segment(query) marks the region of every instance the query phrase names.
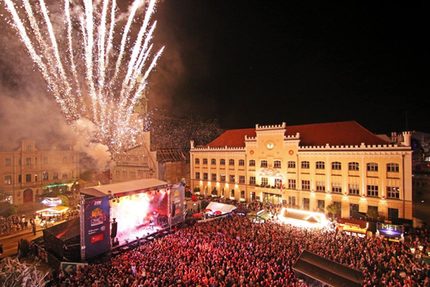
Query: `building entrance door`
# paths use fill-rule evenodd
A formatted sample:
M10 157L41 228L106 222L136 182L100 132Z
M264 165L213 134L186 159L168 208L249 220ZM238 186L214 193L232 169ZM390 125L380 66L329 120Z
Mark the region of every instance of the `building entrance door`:
M23 196L23 201L24 203L29 202L33 202L33 190L31 189L26 189L25 191L24 189Z

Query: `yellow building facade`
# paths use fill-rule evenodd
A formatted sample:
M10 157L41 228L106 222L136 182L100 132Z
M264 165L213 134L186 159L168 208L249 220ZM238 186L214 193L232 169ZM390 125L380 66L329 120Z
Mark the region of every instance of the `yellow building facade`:
M29 140L23 140L17 149L10 151L0 151L0 173L1 179L0 186L0 190L11 197L14 204L20 204L28 202L35 202L38 195L42 194L42 188L48 184L57 183L68 183L78 179L80 174L79 159L79 153L70 146L59 147L59 146L43 149L37 147L35 141Z
M354 212L367 213L371 211L389 219L399 218L412 219L412 155L409 132L403 133L404 142L397 144L391 144L385 139L374 134L354 121L290 126L285 124L264 126L257 124L255 128L246 129L228 130L206 146L195 146L191 141L190 160L190 183L192 190L208 195L216 195L241 201L259 200L264 202L281 203L312 211L327 211L326 206L335 205L341 217L347 218Z

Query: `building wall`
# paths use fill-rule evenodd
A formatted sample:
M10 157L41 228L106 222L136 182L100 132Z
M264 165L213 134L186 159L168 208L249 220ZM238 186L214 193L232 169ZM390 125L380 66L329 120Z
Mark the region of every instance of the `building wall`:
M112 183L147 178L153 178L157 177L158 171L158 165L156 161L156 151L150 151L150 132L145 132L138 146L134 148L114 156L114 165L111 171Z
M379 214L388 217L389 209L397 209L398 217L412 219L412 153L410 147L398 145L387 145L331 146L327 145L314 147L300 146L300 135L285 137L285 126L257 127L255 138L245 138L245 147L200 148L192 146L190 154L191 161L190 165L191 189L199 188L201 193L209 195L215 187L218 195L242 201L249 201L254 199L276 203L281 202L297 207L316 211L335 202L341 207L341 217L349 217L351 208L356 208L360 212L367 212L370 207L377 208ZM367 164L377 164L377 171L368 171ZM350 170L348 165L353 162L358 164L358 170ZM391 195L399 194L399 198L390 198L386 188L392 189ZM316 169L317 162L324 162L324 169ZM395 172L387 171L387 164L393 165ZM309 162L309 168L302 168L302 162ZM367 190L378 187L377 194ZM262 161L267 161L267 167L261 165ZM245 165L239 165L239 160L243 161ZM221 164L221 160L225 160L225 165ZM335 161L335 170L331 167ZM295 180L295 188L291 185ZM280 166L275 166L276 160ZM253 167L251 161L256 162ZM357 187L350 190L350 186Z
M179 183L184 178L187 184L189 181L189 168L190 168L189 164L184 161L176 161L174 162L169 162L159 163L159 179L174 184Z
M69 182L79 178L80 171L79 168L79 153L70 148L66 149L53 148L49 150L41 150L37 148L35 142L30 140L24 140L16 151L0 151L0 189L12 196L14 204L21 204L24 202L35 202L36 196L42 192L42 187L51 183Z

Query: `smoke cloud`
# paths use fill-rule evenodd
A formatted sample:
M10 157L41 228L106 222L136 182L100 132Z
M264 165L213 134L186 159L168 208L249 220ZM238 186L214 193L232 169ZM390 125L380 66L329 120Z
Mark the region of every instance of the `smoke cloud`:
M0 150L12 150L17 148L23 139L35 140L37 145L43 149L56 145L73 145L76 150L87 155L82 167L83 171L87 169L103 171L108 167L111 156L106 146L91 141L91 135L95 128L84 119L71 125L66 122L57 104L48 90L45 82L36 66L32 62L18 36L9 24L8 14L3 5L0 5L0 21L2 28L0 34L0 88ZM63 21L60 15L62 12L58 5L50 5L50 17L55 29L62 29Z

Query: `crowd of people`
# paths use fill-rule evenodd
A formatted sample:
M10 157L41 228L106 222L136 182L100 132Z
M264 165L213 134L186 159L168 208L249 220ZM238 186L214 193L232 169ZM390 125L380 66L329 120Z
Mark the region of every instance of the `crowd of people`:
M408 238L403 242L391 242L378 237L360 237L348 235L331 229L306 229L270 221L263 224L254 223L250 217L236 215L213 221L199 223L179 229L164 237L145 243L134 249L121 253L104 263L88 265L72 273L59 272L50 282L50 286L126 286L141 287L164 286L207 286L211 287L224 286L308 286L306 282L300 279L293 270L293 266L303 250L307 250L336 262L361 271L364 277L363 286L430 286L430 270L428 265L416 257L411 248L421 246L422 252L430 251L429 239L427 230Z
M31 221L30 223L31 217L30 219L28 218L24 215L18 216L20 215L12 215L8 217L4 217L0 216L0 235L2 235L20 231L25 230L31 227Z

